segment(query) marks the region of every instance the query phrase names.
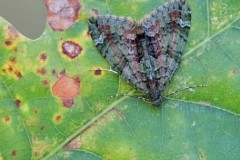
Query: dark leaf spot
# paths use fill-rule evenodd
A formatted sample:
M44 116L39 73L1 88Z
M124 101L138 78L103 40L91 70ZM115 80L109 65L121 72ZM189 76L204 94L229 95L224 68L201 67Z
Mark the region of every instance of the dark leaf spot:
M49 88L49 82L50 84L49 80L43 80L42 83L45 88Z
M96 76L101 75L102 71L101 69L96 69L94 73Z
M62 116L61 115L57 115L55 118L56 121L59 122L62 120Z
M2 71L4 73L6 73L6 69L3 68Z
M230 72L231 77L232 76L236 76L238 74L238 70L236 69L231 69Z
M10 72L14 71L13 70L13 69L12 65L9 65L8 70Z
M19 71L15 71L15 73L16 77L21 78L22 78L22 73Z
M51 73L53 76L57 76L57 73L55 69L52 69Z
M16 43L13 42L16 42L17 38L19 38L19 34L18 32L13 26L9 25L7 29L5 34L7 35L5 40L4 43L6 46L12 48L10 49L15 49L12 47L15 47Z
M125 118L125 116L123 112L119 109L115 107L113 107L112 111L115 111L119 116L121 120L124 120Z
M65 75L66 73L65 69L60 72L61 75Z
M17 154L17 151L15 150L13 150L11 154L14 158Z
M72 41L65 41L62 45L62 50L63 54L64 54L70 58L73 59L77 57L82 51L82 47L78 44Z
M12 41L8 40L6 40L5 43L5 45L10 46L12 43Z
M41 126L40 129L42 132L44 130L45 126Z
M9 59L10 62L14 63L18 62L16 60L16 57L13 57Z
M47 74L46 73L46 69L45 68L41 68L37 70L37 73L43 75Z
M40 153L39 152L35 152L34 155L35 157L39 157L40 155Z
M39 110L35 109L33 112L33 113L38 114L39 112Z
M68 108L71 108L72 107L74 103L73 99L62 99L63 103L64 106Z
M17 99L15 101L16 106L19 107L20 107L21 103L21 100Z
M41 53L40 56L40 60L42 61L46 61L47 59L47 54L45 53Z
M11 119L9 116L6 116L4 119L5 122L8 123L12 120Z

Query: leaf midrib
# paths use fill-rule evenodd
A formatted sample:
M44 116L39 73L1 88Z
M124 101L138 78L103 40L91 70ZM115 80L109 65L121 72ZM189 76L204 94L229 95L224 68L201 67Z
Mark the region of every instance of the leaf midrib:
M113 107L114 107L121 102L130 97L126 96L124 96L119 99L115 101L99 114L97 115L84 125L78 130L73 134L67 138L60 144L47 155L42 159L45 160L46 160L52 156L66 144L71 140L78 135L87 128L93 124L99 119L107 113L113 109Z

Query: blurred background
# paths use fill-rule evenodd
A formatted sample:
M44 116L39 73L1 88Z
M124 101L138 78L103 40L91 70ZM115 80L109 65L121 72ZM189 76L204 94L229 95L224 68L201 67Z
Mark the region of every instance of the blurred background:
M44 0L0 0L0 17L2 17L8 21L22 34L31 39L36 39L41 36L42 32L43 32L46 25L46 23L47 11L45 7Z

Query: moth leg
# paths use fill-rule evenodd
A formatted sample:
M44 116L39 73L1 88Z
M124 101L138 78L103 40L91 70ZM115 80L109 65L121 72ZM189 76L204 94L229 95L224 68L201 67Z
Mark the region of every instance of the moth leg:
M146 95L142 94L144 95L133 95L131 92L130 94L128 93L123 94L125 93L121 94L116 94L115 96L111 96L106 100L110 101L112 98L116 98L120 96L125 96L135 98L137 98L151 104L154 104L150 98L143 97Z
M169 96L176 94L183 91L188 90L191 92L192 92L194 88L207 87L207 85L205 84L202 84L198 85L188 86L177 90L173 92L168 93L166 96L166 97Z

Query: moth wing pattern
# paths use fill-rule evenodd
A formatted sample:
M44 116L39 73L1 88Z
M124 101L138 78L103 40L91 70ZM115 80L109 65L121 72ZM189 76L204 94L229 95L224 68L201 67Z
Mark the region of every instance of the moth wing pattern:
M188 35L190 29L191 17L190 8L185 0L176 0L178 1L173 1L165 4L161 6L155 10L145 18L142 20L141 25L142 29L144 32L146 37L145 37L148 48L148 54L154 58L158 65L155 65L154 73L155 77L154 78L158 81L156 90L160 90L160 94L164 90L166 86L171 80L180 62L184 47L186 43Z
M125 81L131 85L136 89L143 92L145 88L147 88L145 81L146 81L146 78L142 72L138 62L139 60L139 56L137 50L136 30L138 27L137 23L129 18L119 17L109 15L103 16L93 17L89 19L89 28L91 36L97 48L105 59L109 62L111 67L121 75Z

